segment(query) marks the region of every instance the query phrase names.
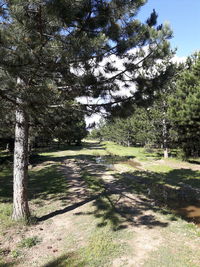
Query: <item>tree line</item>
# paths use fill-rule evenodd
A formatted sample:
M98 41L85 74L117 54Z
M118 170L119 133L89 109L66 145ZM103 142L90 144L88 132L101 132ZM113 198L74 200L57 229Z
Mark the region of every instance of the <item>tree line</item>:
M168 157L168 153L169 149L177 148L182 149L183 152L182 157L186 159L190 157L200 157L200 69L200 53L196 53L190 57L188 57L185 63L174 64L172 76L167 80L166 80L164 85L157 90L153 102L146 103L146 106L136 105L127 107L129 110L129 116L122 117L123 113L113 116L108 116L107 119L100 122L97 128L90 133L90 137L113 141L124 146L135 146L135 145L156 147L164 149L164 157Z

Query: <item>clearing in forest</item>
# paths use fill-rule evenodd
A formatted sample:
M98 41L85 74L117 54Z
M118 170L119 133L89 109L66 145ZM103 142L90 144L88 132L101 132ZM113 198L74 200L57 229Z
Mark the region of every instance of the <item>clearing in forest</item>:
M2 165L0 176L1 189L0 190L1 230L0 241L0 266L35 266L39 267L66 266L111 266L115 267L122 266L144 267L155 266L181 266L200 266L200 229L192 223L188 223L177 216L164 205L160 206L158 200L148 195L148 190L143 183L145 179L155 183L166 183L177 186L180 182L182 177L182 182L190 183L198 189L199 181L199 174L198 165L190 164L185 170L178 162L172 161L165 162L161 160L141 159L141 155L126 152L123 156L123 148L113 155L111 155L113 147L93 142L87 142L81 147L70 147L65 150L42 153L33 157L31 167L29 171L30 178L29 187L30 207L37 219L30 226L24 226L20 223L14 223L10 221L12 189L11 173L8 165Z

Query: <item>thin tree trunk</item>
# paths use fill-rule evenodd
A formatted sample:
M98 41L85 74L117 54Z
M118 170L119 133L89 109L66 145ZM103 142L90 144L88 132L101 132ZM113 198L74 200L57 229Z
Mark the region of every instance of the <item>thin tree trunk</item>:
M16 115L15 138L14 161L14 169L13 174L14 178L13 187L13 213L12 217L14 220L27 219L30 215L28 204L27 191L28 168L28 116L22 107L18 106L16 111Z
M168 154L168 149L167 146L164 150L164 158L168 158L169 157Z
M164 158L168 158L168 142L167 138L168 140L167 135L167 127L166 120L164 117L163 122L163 144L164 154Z

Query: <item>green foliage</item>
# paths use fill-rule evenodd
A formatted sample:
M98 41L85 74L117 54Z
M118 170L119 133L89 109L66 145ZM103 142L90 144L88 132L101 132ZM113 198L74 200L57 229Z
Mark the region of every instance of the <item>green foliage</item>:
M119 114L111 113L111 116L103 123L101 122L96 129L91 132L91 137L98 138L101 140L109 140L125 146L133 146L138 145L153 148L162 148L166 150L174 148L182 148L184 152L182 158L186 158L186 154L193 157L198 156L199 146L199 105L199 86L194 87L194 83L199 83L198 78L198 67L196 62L198 62L198 56L196 56L187 68L188 64L182 65L171 64L168 75L163 78L159 88L155 93L154 100L148 99L144 107L138 104L133 105L121 106L121 112L125 110L125 114ZM128 118L126 112L127 108L128 110ZM193 74L192 79L191 77L191 71Z
M83 111L80 106L81 105L76 104L76 108L73 107L72 103L66 103L61 107L56 107L48 109L45 113L41 114L37 119L38 120L33 120L33 125L31 133L31 137L33 145L37 146L40 140L46 141L46 143L49 143L56 139L58 140L58 142L70 144L75 143L79 145L81 144L81 140L87 135L86 125ZM39 124L36 123L39 122Z
M37 118L36 114L41 113L40 108L44 109L53 104L59 104L63 99L71 101L80 96L104 96L111 90L115 91L120 88L114 80L124 80L124 70L119 76L118 69L114 68L112 63L105 64L105 70L109 73L118 74L115 79L105 79L103 71L93 73L105 56L112 55L122 58L128 58L124 65L130 75L139 75L138 68L135 59L140 58L144 69L149 69L149 63L153 64L158 58L162 59L168 55L170 51L166 39L171 37L172 33L167 25L157 27L157 15L154 11L145 24L135 19L139 8L146 2L141 0L134 1L86 1L47 1L21 2L2 0L0 17L2 22L0 26L1 44L1 78L2 84L0 94L1 98L13 104L16 103L16 97L21 98L28 108L30 113ZM141 48L132 55L128 53L129 49L149 46L149 57Z
M112 122L108 121L103 126L102 124L96 129L91 132L91 137L95 138L99 138L101 140L109 140L125 146L133 146L137 145L142 146L159 147L163 147L164 139L164 134L163 127L166 126L167 127L165 135L169 146L173 144L176 139L176 133L173 132L172 128L170 129L171 125L168 117L166 113L162 110L161 106L157 101L151 107L147 108L136 107L133 111L131 116L127 118L114 118Z
M178 133L178 138L180 146L183 148L186 158L190 156L199 156L200 152L200 98L200 55L198 54L195 58L191 58L191 63L190 67L180 74L176 86L176 90L174 94L171 98L170 107L169 113Z

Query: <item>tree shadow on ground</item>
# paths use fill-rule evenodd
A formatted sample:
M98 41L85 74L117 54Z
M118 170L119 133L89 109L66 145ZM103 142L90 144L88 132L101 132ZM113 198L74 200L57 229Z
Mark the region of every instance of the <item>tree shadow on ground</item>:
M117 178L128 185L127 182L129 183L138 181L138 183L151 184L167 184L173 186L177 186L186 185L191 186L196 188L200 188L200 172L195 170L187 169L179 168L181 169L176 169L163 173L143 171L136 171L124 173L120 176L121 175L116 175L116 179Z
M28 190L29 200L36 199L38 198L38 204L40 199L59 199L62 194L67 194L68 190L68 180L66 179L66 175L63 174L61 168L57 165L62 165L64 161L73 159L80 160L86 158L91 161L95 161L96 156L90 155L85 155L84 153L76 156L60 156L56 157L52 156L46 156L38 154L31 155L30 160L31 165L36 168L29 171L29 177ZM0 167L0 202L12 202L13 188L12 163L10 154L8 158L3 156L6 160ZM85 147L69 147L72 149L81 151ZM97 149L99 147L101 150L101 146L97 145ZM38 165L42 165L37 168Z
M153 207L150 200L145 198L139 197L134 197L131 192L130 188L123 185L119 182L119 178L113 181L105 181L103 177L107 169L104 165L98 165L88 160L84 159L84 161L78 163L82 168L82 175L81 179L84 181L84 185L91 190L86 199L82 195L82 202L80 197L79 201L72 204L62 209L57 210L41 217L38 221L43 221L53 217L59 214L63 214L69 211L74 210L79 207L89 202L91 202L93 206L92 211L81 213L83 212L75 213L73 214L77 216L92 215L99 219L97 226L102 227L108 224L108 223L112 225L113 230L119 230L128 227L132 225L137 226L144 225L149 228L158 227L166 227L169 223L162 222L157 219L154 215L148 213L148 211L157 211L155 207ZM78 191L82 185L76 183L75 187Z
M93 215L99 219L98 227L103 227L109 224L111 225L113 230L116 231L133 226L137 227L144 226L150 229L157 227L167 227L169 223L160 221L156 216L151 213L151 211L160 211L160 209L152 206L150 201L142 197L132 198L126 193L108 194L108 193L96 199L93 203L94 211L73 213L77 216Z
M200 161L198 160L193 159L191 160L186 161L190 163L192 164L195 164L200 165Z
M86 263L82 260L80 260L77 254L73 252L69 253L68 253L57 258L42 266L43 267L53 267L70 266L77 266L79 267L86 266Z
M106 168L104 165L98 165L85 158L79 164L82 168L83 173L81 178L87 187L92 190L92 197L88 197L87 200L81 201L79 203L73 204L63 209L58 210L41 218L42 221L55 216L75 209L91 201L94 209L94 211L73 213L77 216L92 215L100 219L100 221L97 226L102 227L109 223L113 225L113 230L118 230L132 225L137 226L144 225L149 228L158 227L165 227L169 224L167 223L159 221L151 212L148 214L149 211L162 213L163 214L171 214L170 220L175 220L176 219L174 215L164 209L163 206L170 209L174 208L173 201L170 202L172 196L174 197L174 201L178 203L177 199L183 196L183 192L176 191L176 187L173 185L180 185L190 183L198 187L199 185L199 172L187 169L183 169L173 170L167 173L162 173L138 171L112 175L115 178L110 181L105 181L101 176L105 174ZM162 189L165 184L167 184L171 186L169 191ZM141 194L147 197L138 196L134 197L135 192L137 194ZM167 192L170 196L165 196ZM183 206L187 204L182 202ZM78 183L75 187L79 187Z
M200 209L199 192L198 188L200 188L200 175L199 171L195 171L190 169L178 169L167 172L169 173L159 173L151 172L135 171L131 173L124 173L115 175L115 178L124 186L129 188L129 192L133 192L140 193L149 197L155 205L156 209L161 209L162 214L162 207L166 208L170 211L171 210L173 214L177 214L187 221L197 223L195 224L200 224ZM172 215L172 220L176 219ZM164 214L166 211L164 209Z
M163 184L168 184L172 186L184 184L191 185L197 188L200 188L199 172L188 169L179 169L173 170L167 173L162 173L138 171L112 175L114 179L110 181L104 181L102 177L108 169L105 163L108 163L109 156L114 163L119 159L108 155L103 164L96 164L95 160L96 156L83 154L57 157L49 156L37 156L36 162L45 165L40 169L30 172L29 189L29 198L39 202L43 205L42 200L61 200L65 207L51 212L39 218L39 221L44 221L57 215L62 214L81 206L93 200L94 211L91 213L96 217L101 219L99 227L103 226L109 222L113 225L113 229L118 230L129 225L145 225L150 228L158 226L163 227L168 226L164 223L160 222L151 214L145 214L149 211L159 211L162 213L162 208L156 208L154 204L163 200L156 194L149 194L149 192L159 192ZM12 179L11 172L6 169L1 179L0 198L2 202L8 201L12 201ZM151 199L147 199L140 197L131 199L133 193L140 193L151 197ZM80 166L76 173L74 167L70 167L68 162L73 160ZM164 201L167 195L163 194Z
M12 200L13 185L12 176L12 169L10 165L6 164L2 165L1 164L0 177L0 202L11 202Z

